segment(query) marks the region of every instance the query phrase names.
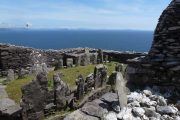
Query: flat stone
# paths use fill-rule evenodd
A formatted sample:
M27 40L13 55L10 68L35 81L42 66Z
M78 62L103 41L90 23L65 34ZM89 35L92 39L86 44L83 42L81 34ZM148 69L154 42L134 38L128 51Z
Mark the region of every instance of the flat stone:
M0 99L0 111L2 111L6 109L6 108L10 106L14 106L15 104L16 103L12 100L8 98L4 98Z
M157 108L157 112L159 112L161 114L176 114L178 111L178 109L172 106L158 106Z
M118 98L116 93L107 93L105 94L100 98L101 100L106 102L111 103L115 101L118 101Z
M99 118L87 115L79 110L77 110L73 112L65 117L64 120L99 120Z
M108 113L108 108L109 106L105 103L98 99L95 100L91 102L87 102L80 110L88 115L98 117L99 118L104 117L102 116Z
M9 115L9 116L21 113L22 108L18 105L12 105L14 106L9 106L4 109L1 113L4 115Z
M176 30L180 29L180 26L176 26L168 28L168 30Z

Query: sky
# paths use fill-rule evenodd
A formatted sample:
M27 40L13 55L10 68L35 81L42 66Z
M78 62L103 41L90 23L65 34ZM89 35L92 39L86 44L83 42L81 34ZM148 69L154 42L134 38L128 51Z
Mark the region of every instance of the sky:
M163 10L167 7L171 0L0 0L0 28L18 28L25 27L27 23L30 28L39 29L53 29L57 28L78 29L121 29L144 30L154 30L158 21L158 19Z

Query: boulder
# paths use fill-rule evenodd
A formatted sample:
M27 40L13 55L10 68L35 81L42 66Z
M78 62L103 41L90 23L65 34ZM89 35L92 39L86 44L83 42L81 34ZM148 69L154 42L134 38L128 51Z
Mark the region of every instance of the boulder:
M87 102L81 109L81 111L87 114L87 115L94 116L100 118L104 116L104 115L108 113L109 106L107 106L109 105L105 103L98 99L95 100L91 102Z
M144 94L148 97L152 95L152 92L149 90L143 90L143 94Z
M157 103L159 106L166 106L167 104L166 99L165 101L164 97L160 96L158 96Z
M145 110L143 108L139 107L134 107L132 111L133 111L133 112L137 117L141 117L144 116L145 112Z
M151 108L145 108L147 107L143 108L145 111L145 115L150 118L160 119L161 115L158 113L156 113L156 110Z
M178 109L173 106L157 106L157 108L156 108L158 113L163 114L176 114L178 111Z
M103 95L103 96L99 99L108 103L111 103L115 101L118 101L118 98L116 93L107 93Z

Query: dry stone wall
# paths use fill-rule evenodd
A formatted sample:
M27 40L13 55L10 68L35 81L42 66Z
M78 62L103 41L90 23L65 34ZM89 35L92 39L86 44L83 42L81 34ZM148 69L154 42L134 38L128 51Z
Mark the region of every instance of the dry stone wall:
M126 71L126 78L129 82L129 84L135 84L145 86L143 85L151 84L155 84L161 86L171 86L175 87L176 90L180 91L180 38L180 1L178 0L173 0L170 4L163 12L159 19L159 21L154 34L154 38L151 49L146 57L142 57L135 59L131 60L130 64Z
M94 64L111 61L114 61L126 63L127 59L131 59L135 57L140 57L138 56L147 55L144 53L124 52L111 51L105 50L100 50L88 48L76 48L72 49L54 50L43 50L31 48L22 47L11 45L0 44L0 76L6 76L7 74L8 69L13 69L15 73L19 73L17 72L22 68L26 70L30 71L31 67L32 67L37 64L41 64L46 63L47 67L54 67L57 69L61 68L65 66L70 66L71 68L74 64L76 66L83 65ZM70 63L67 60L71 59ZM72 65L68 65L68 64L71 64Z

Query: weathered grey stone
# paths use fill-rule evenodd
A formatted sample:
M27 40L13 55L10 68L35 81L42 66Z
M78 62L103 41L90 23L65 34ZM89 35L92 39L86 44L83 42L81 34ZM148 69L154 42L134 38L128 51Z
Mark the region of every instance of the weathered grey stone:
M157 112L159 112L161 114L176 114L178 111L178 109L173 106L157 106Z
M21 112L22 108L18 105L9 105L4 109L0 109L0 115L4 116L2 115L11 116L12 118L13 114L15 116L20 116L21 114Z
M121 107L119 106L119 102L112 102L112 105L111 106L114 111L114 112L119 113L121 111Z
M90 54L88 49L85 49L85 51L84 55L81 56L81 62L82 60L81 64L82 66L86 66L86 65L90 64Z
M66 97L69 93L70 92L68 86L61 80L60 75L61 74L55 74L53 75L54 87L54 99L56 107L56 109L61 110L67 107L67 99Z
M142 108L138 107L134 107L132 111L133 111L133 112L136 116L140 117L144 116L145 112L146 111Z
M135 101L130 103L127 105L130 107L140 107L140 103L137 101Z
M152 92L149 90L143 90L143 94L144 94L148 97L152 95Z
M128 103L130 103L136 101L141 102L142 98L142 94L140 94L136 92L131 92L131 94L127 96L128 98Z
M161 120L175 120L173 118L167 115L163 115L162 117L161 115Z
M7 98L8 96L6 90L5 91L5 86L0 85L0 99L3 98Z
M117 114L117 118L121 120L134 120L134 116L132 114L132 108L123 108L120 113Z
M112 103L113 102L118 101L118 98L116 93L107 93L103 95L103 96L99 99L108 103Z
M29 71L22 68L20 68L18 72L18 78L21 79L25 77L25 75L29 74Z
M58 59L57 61L56 59L55 70L57 70L63 68L63 60L62 59Z
M98 61L99 65L101 62L102 64L104 60L103 55L103 50L99 49L98 52Z
M84 113L79 110L77 110L73 112L65 117L64 120L99 120L99 118L92 116L90 116Z
M115 86L116 82L116 79L117 73L118 72L114 71L113 72L110 76L108 80L107 84L113 86L111 87Z
M104 115L108 113L109 106L105 103L100 100L97 99L91 102L87 102L81 109L81 111L91 116L94 116L100 118L104 116Z
M107 66L106 66L102 64L101 64L99 65L98 65L95 67L94 74L95 85L94 88L97 89L97 88L105 86L107 81Z
M76 95L77 99L78 100L79 100L83 98L84 94L85 81L84 80L82 75L81 74L78 78L77 82L76 80L77 90L77 97Z
M46 73L39 73L36 78L36 80L26 85L22 88L22 99L21 106L23 110L23 118L29 119L31 120L43 118L44 114L44 110L46 103L46 98L48 95L48 90L47 85L48 83Z
M13 69L9 69L8 72L7 77L7 81L10 81L15 80L15 74Z
M142 98L140 103L142 107L150 107L151 105L151 103L149 102L151 102L149 98L145 96L142 97L144 98Z
M113 112L109 112L106 116L105 114L104 120L117 120L116 114Z
M10 106L14 106L15 104L16 103L12 100L8 98L1 98L0 101L0 111L2 111L6 109L6 108Z
M125 88L126 83L121 73L119 72L118 71L116 78L116 89L118 97L120 107L122 108L127 107L127 99L126 90L125 92L126 86Z
M145 115L150 118L152 117L156 119L160 119L161 115L160 114L155 112L155 109L147 108L143 108L145 111Z
M176 116L175 115L174 120L180 120L180 116Z
M73 59L71 58L67 58L66 63L67 63L67 67L72 67L73 65Z
M166 106L167 104L166 99L165 101L164 97L160 96L158 96L158 98L157 102L159 106Z
M39 73L36 77L36 79L39 84L43 90L48 91L48 86L47 73L46 72L43 72Z

